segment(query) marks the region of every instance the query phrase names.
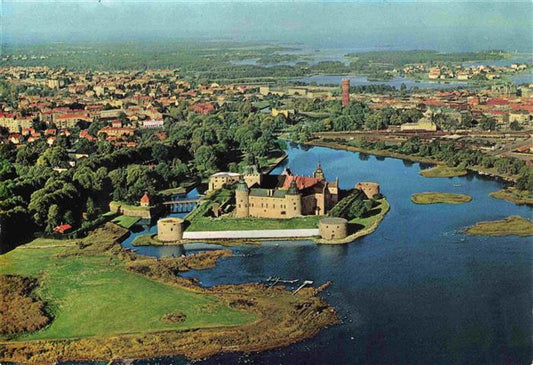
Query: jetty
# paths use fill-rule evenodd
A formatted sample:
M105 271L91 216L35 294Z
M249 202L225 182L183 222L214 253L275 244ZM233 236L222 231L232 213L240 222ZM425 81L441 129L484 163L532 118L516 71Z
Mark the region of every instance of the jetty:
M309 285L312 285L314 281L306 280L292 293L294 295L300 291L300 290Z

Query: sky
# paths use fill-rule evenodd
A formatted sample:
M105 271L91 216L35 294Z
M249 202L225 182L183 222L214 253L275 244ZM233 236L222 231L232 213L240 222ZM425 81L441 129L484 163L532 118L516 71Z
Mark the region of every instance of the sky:
M100 41L172 39L225 39L237 41L299 43L318 48L369 49L434 49L442 51L462 51L494 49L532 51L532 30L533 2L455 1L440 2L432 1L301 1L216 1L210 0L194 1L121 1L117 0L71 1L3 1L1 11L2 42L9 43L64 41Z

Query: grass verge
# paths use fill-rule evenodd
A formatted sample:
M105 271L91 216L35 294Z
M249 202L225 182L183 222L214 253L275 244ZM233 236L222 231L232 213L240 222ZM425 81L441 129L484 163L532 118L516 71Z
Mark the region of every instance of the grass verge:
M111 222L119 225L124 228L129 229L134 225L141 219L140 217L136 217L128 216L121 215L113 219Z
M194 219L186 231L221 231L244 230L270 230L293 229L302 229L317 228L320 217L318 216L310 216L308 217L303 217L287 219L252 218L213 218L203 217Z

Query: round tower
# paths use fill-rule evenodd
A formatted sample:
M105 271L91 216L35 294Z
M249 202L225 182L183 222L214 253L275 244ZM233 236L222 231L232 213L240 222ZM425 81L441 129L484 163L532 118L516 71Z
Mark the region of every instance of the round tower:
M170 217L161 219L157 222L157 227L158 231L157 236L158 240L164 242L173 242L181 240L183 236L183 219L179 218Z
M235 212L236 212L235 216L240 218L249 216L249 190L245 182L241 179L236 187L235 194L235 203L236 207Z
M293 180L290 184L289 188L286 193L285 198L287 205L286 211L289 218L301 216L302 214L302 204L301 195L297 187L295 180Z

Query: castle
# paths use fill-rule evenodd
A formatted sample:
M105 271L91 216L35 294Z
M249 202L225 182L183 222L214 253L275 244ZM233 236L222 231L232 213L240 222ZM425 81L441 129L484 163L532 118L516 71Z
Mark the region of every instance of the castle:
M236 186L235 195L235 217L254 217L282 219L310 215L324 215L338 202L339 196L338 180L331 182L326 181L322 168L319 164L311 177L293 175L290 169L285 169L281 175L266 175L258 172L256 168L251 167L240 176ZM209 184L210 190L220 186L221 180L233 181L237 177L219 173L212 176Z

